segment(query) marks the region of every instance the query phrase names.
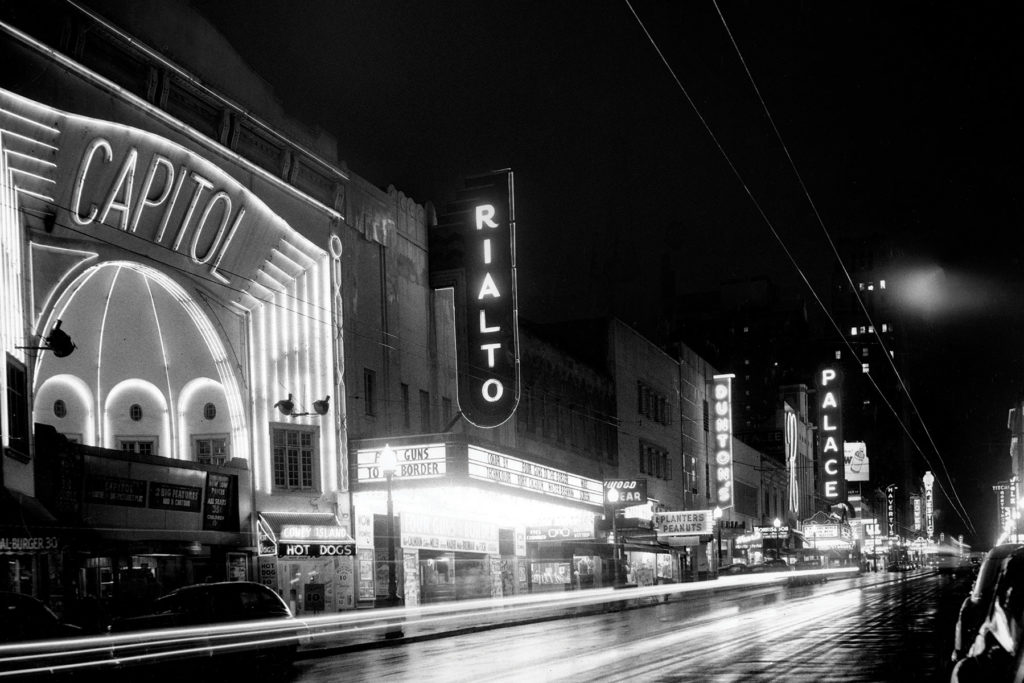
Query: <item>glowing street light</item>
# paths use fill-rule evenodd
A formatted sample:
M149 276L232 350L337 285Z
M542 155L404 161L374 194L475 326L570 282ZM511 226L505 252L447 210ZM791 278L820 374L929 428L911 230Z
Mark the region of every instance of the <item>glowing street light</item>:
M722 537L721 528L722 524L721 520L723 515L722 507L716 506L713 512L713 517L715 521L717 530L716 571L720 570L722 562L721 541Z
M781 555L779 545L780 534L781 520L776 517L773 521L774 532L775 540L775 549L776 559L780 559Z
M387 484L387 526L388 548L388 606L394 606L398 604L395 558L394 517L392 493L392 479L397 466L397 458L392 448L387 443L380 453L380 466L385 475Z

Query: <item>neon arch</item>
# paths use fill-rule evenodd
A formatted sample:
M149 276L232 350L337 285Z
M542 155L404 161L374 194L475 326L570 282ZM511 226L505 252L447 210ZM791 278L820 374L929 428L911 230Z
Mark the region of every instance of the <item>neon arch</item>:
M73 279L48 312L41 315L36 326L36 332L50 329L57 320L62 318L81 288L103 268L124 268L143 275L147 280L158 285L178 303L196 327L209 353L225 396L231 428L232 457L239 457L251 461L250 452L249 431L241 389L224 344L207 315L183 287L170 277L151 267L136 262L115 260L94 265L83 271ZM97 416L97 425L103 432L99 438L106 443L108 436L103 421ZM166 453L175 453L180 444L172 443ZM96 402L106 405L108 401L101 401L98 395ZM176 434L177 440L182 440L182 435ZM38 379L39 364L35 372ZM168 431L172 427L168 421ZM102 388L97 387L98 394Z
M95 408L89 386L80 378L74 375L64 374L51 376L35 391L36 397L47 391L58 389L64 387L77 397L85 410L84 427L82 437L83 443L87 445L96 445Z

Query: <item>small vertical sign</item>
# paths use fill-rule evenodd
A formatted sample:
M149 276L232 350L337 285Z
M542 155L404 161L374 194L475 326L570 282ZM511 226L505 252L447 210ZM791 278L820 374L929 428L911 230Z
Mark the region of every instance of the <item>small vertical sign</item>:
M831 505L846 504L847 498L845 480L842 423L841 419L842 381L841 371L836 366L827 366L820 370L817 377L819 416L820 423L818 433L821 470L821 497Z
M722 374L713 376L712 392L713 404L713 422L712 426L716 496L716 505L724 509L734 505L733 466L733 433L731 399L731 384L734 374Z

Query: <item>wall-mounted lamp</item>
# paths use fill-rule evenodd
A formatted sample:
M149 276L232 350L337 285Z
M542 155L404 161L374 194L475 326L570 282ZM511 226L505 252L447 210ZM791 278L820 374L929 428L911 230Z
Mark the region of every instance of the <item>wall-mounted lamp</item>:
M295 404L293 399L293 395L289 392L288 398L277 401L273 406L280 411L282 415L293 417L307 416L313 414L309 412L295 412ZM331 406L329 405L330 397L329 395L322 399L313 402L313 406L315 414L320 415L326 414Z
M49 335L44 340L46 346L28 347L15 347L20 349L39 350L43 351L48 350L52 352L55 357L62 358L71 354L76 347L67 333L60 329L63 321L57 320Z

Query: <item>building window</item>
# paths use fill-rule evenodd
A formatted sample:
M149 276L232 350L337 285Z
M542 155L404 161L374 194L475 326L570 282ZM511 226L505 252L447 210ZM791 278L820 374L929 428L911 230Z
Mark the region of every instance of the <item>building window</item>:
M452 418L452 400L447 397L442 397L442 412L444 423L447 428Z
M703 428L705 432L709 432L709 404L706 399L703 402Z
M29 457L30 417L28 387L28 377L25 365L7 355L7 412L9 436L8 443L8 451L17 458L27 461Z
M862 357L866 357L865 358L869 356L869 347L862 347Z
M869 363L862 363L862 373L866 374L869 373Z
M212 420L216 418L217 412L216 406L211 402L209 402L204 405L203 412L203 417L207 420Z
M138 422L142 420L143 414L141 405L137 404L132 404L129 409L129 415L132 421Z
M53 405L53 409L54 415L58 418L62 418L66 417L67 413L67 408L65 403L62 399L57 399Z
M158 454L158 438L154 436L152 437L144 437L118 438L119 448L123 453L150 456Z
M835 359L837 360L841 360L841 358L842 352L838 350L836 351L835 352Z
M883 290L886 289L886 282L884 279L879 281L879 288Z
M364 369L364 403L365 413L368 417L376 415L376 399L375 395L376 389L376 374L374 370Z
M228 437L225 435L217 435L215 436L203 436L195 437L194 441L196 460L199 464L210 465L222 465L226 463L229 458L228 445Z
M853 327L851 327L851 331L850 332L851 336L856 336L858 333L857 327L855 326Z
M420 411L420 417L421 433L428 433L432 431L430 400L429 392L421 390L419 391Z
M410 394L408 384L402 383L400 386L402 404L403 426L406 430L411 429Z
M315 430L308 430L273 427L272 431L273 451L274 488L304 490L314 489Z
M884 333L888 331L888 324L884 323L881 326L881 331Z

